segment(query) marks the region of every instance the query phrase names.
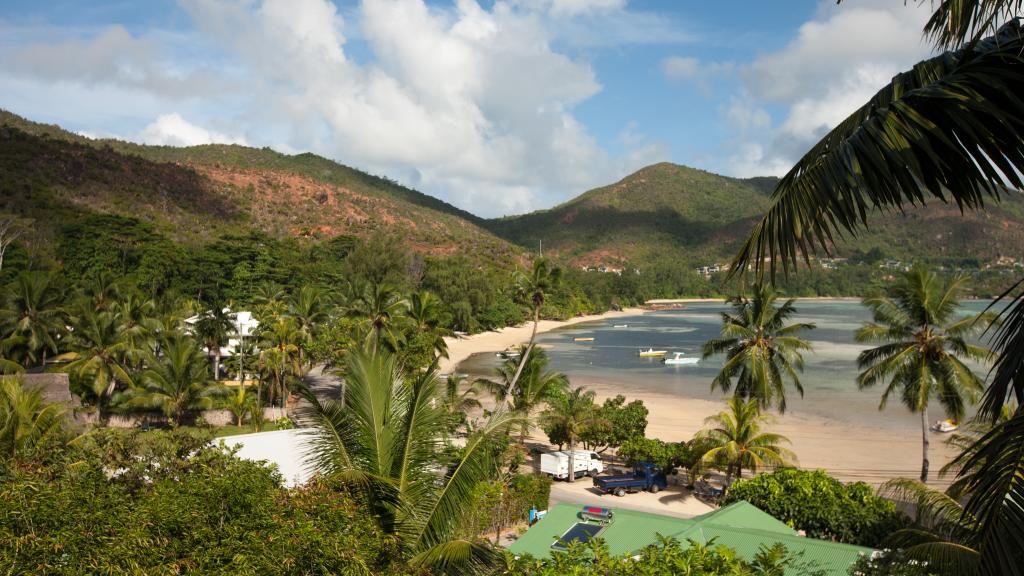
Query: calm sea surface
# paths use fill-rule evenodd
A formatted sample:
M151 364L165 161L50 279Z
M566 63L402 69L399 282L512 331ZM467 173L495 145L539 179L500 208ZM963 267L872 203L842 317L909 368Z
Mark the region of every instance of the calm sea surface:
M685 310L649 313L644 315L576 325L537 336L538 342L547 349L552 368L582 382L592 381L615 386L629 398L630 392L651 391L701 399L723 399L721 391L711 392L710 384L723 362L724 356L715 357L691 366L666 366L657 359L637 357L637 349L647 347L699 356L704 341L719 336L723 303L689 304ZM802 399L791 387L787 392L788 413L822 416L834 420L872 426L905 428L920 421L897 401L891 401L883 413L877 410L882 390L879 386L861 391L856 386L856 355L867 347L854 341L853 332L871 317L857 301L797 301L799 313L794 321L813 322L818 327L803 334L814 346L814 353L805 353L806 368L800 379L806 392ZM475 374L490 374L498 360L492 353L476 355L462 363L459 370ZM964 313L982 311L988 301L971 301L964 304ZM941 418L937 404L930 413L931 421ZM573 342L575 337L594 337L594 342ZM983 377L988 369L975 366ZM614 328L625 323L627 328Z

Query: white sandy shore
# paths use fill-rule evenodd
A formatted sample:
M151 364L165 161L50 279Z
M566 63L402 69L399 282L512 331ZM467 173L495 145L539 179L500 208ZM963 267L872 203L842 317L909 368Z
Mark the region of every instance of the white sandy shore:
M841 424L814 415L790 413L775 418L769 429L788 437L792 442L791 448L798 456L800 466L806 468L823 468L844 481L862 480L876 485L897 476L918 477L921 461L921 431L916 428L882 428ZM599 400L622 393L629 399L641 398L650 412L647 436L669 441L689 440L702 427L705 418L723 410L726 402L686 398L608 380L573 376L572 385L583 385L597 393ZM527 324L458 339L448 338L449 358L441 364L441 372L450 372L472 354L500 351L528 340L533 325ZM930 433L931 484L945 487L951 479L938 479L938 470L956 455L956 451L943 444L946 435ZM542 321L538 328L538 334L577 323L643 314L641 309L628 309L623 311L575 318L567 321ZM543 444L546 439L538 430L532 437Z
M499 352L511 346L515 346L528 342L533 326L532 321L521 325L459 338L450 337L445 339L448 349L448 359L442 358L439 367L440 373L450 373L462 362L474 354L489 352ZM630 308L620 311L610 311L603 314L582 316L563 321L543 320L538 324L537 333L541 334L562 327L581 323L643 314L644 310L637 308Z

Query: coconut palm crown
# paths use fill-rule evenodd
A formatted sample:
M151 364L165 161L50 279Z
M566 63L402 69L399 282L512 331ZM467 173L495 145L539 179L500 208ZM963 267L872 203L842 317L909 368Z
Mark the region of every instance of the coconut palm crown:
M726 302L732 306L732 311L722 313L721 338L709 340L703 346L703 359L723 353L727 355L724 365L712 383L712 389L718 388L727 393L735 386L734 395L744 399L756 399L761 408L776 406L781 413L786 409L785 381L789 380L802 397L803 388L798 375L804 368L803 351L813 351L812 345L798 336L800 332L816 328L813 323L787 323L797 311L792 298L777 306L778 295L766 283L753 286L753 294L750 298L742 295L730 297Z

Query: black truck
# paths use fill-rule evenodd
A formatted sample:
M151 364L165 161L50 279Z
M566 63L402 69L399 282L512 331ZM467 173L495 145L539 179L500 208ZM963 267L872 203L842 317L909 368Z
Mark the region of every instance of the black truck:
M598 476L593 478L593 485L599 489L603 494L611 493L621 497L628 492L649 491L654 494L668 486L666 473L659 467L650 463L637 463L632 474L608 476Z

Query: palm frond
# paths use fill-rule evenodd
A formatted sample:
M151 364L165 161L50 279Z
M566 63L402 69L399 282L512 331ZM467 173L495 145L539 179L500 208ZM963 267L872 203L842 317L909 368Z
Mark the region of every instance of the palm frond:
M975 42L981 38L995 33L1001 22L1012 18L1021 12L1022 0L941 0L923 29L925 37L939 49L954 49L965 43Z
M815 145L779 183L772 197L772 205L734 260L731 270L741 274L751 265L759 276L767 267L774 277L779 265L787 272L798 260L818 251L828 252L836 238L847 233L855 235L867 225L868 213L876 209L897 209L906 204L925 204L929 197L945 202L953 201L962 209L979 209L987 198L998 199L1008 184L1018 189L1024 187L1024 102L1016 95L1024 93L1024 45L1019 24L1013 20L1002 27L997 36L988 38L969 49L946 53L917 64L911 71L902 73Z

